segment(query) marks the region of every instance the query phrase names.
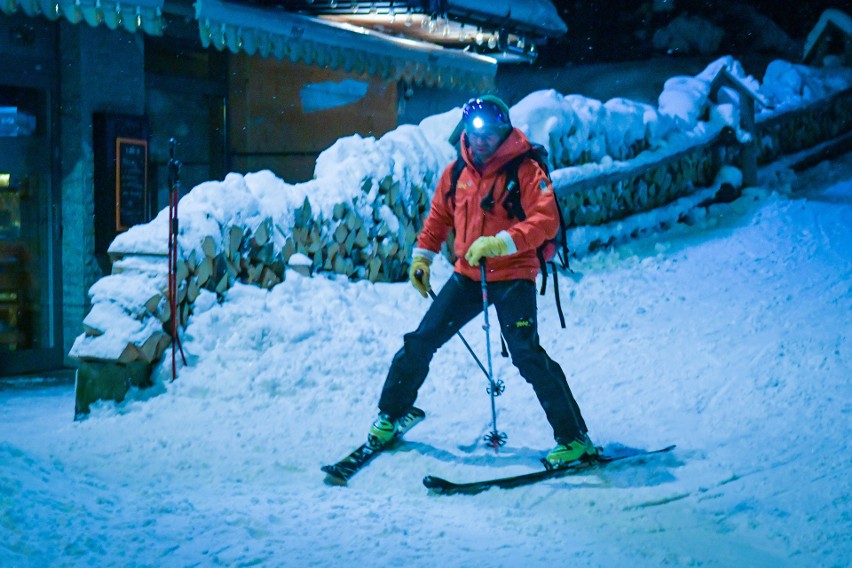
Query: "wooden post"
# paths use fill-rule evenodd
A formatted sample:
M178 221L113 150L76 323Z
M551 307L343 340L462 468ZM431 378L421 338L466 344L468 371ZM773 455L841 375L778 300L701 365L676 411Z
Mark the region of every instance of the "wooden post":
M743 166L742 164L743 182L744 186L748 187L757 185L757 168L758 145L755 121L755 112L754 99L749 96L740 95L741 109L740 121L742 128L749 134L750 140L744 146L742 150Z
M761 95L748 88L739 78L735 77L723 68L716 76L711 83L709 97L714 103L718 104L718 92L724 85L731 88L739 94L740 110L740 126L749 136L749 140L742 146L742 169L744 186L754 186L757 182L757 167L758 145L755 115L755 102L771 109L770 103Z

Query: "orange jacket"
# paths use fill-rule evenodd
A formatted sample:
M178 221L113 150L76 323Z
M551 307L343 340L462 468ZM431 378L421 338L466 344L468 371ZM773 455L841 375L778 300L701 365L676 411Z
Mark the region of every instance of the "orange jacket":
M508 232L518 252L505 256L489 258L486 263L490 281L517 279L535 280L540 268L536 249L547 240L555 237L559 228L559 216L552 186L546 174L534 160L524 160L519 167L518 176L521 195L521 204L526 216L524 221L509 217L502 203L506 195L506 175L502 170L508 162L530 150L532 144L520 130L514 129L479 171L474 166L466 135L461 138L462 155L467 164L459 178L454 199L446 199L451 183L452 164L445 169L437 185L429 213L417 241L417 247L437 252L454 228L455 271L476 281L480 280L480 267L471 267L464 257L472 243L480 236L493 236L504 230ZM480 204L493 188L494 206L491 211L485 212Z

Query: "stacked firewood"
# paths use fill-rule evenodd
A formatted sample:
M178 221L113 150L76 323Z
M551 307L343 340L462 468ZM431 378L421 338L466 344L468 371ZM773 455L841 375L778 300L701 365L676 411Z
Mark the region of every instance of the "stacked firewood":
M285 280L288 268L306 276L320 272L336 273L350 278L385 282L403 280L406 276L411 253L429 205L429 185L433 176L426 176L421 183L409 183L404 192L399 180L387 175L375 185L372 179L363 180L361 194L372 196L369 205L360 206L357 199L335 204L328 218L313 208L308 197L295 209L290 225L267 216L255 224L209 225L215 234L204 235L199 246L181 251L177 265L177 322L182 327L188 322L194 302L203 289L221 296L236 282L256 285L268 289ZM71 355L83 359L103 359L124 362L139 360L149 362L158 360L169 343L171 313L167 293L166 257L161 254L147 254L110 247L114 273L93 286L93 308L84 322L84 335L79 337ZM569 226L599 224L670 201L675 188L683 189L698 177L697 172L706 156L698 152L626 175L622 173L605 180L598 176L556 192ZM111 299L106 302L97 301L97 287L105 288L111 279L128 278L134 275L150 281L148 286L124 286L125 289L146 289L145 297L116 300L115 293L103 294ZM130 336L133 340L122 343L109 340L110 330L104 323L117 320L119 313L138 328ZM443 252L451 256L451 244Z
M83 361L114 361L120 363L139 361L150 363L157 360L168 345L169 338L162 325L169 320L170 310L167 295L167 265L165 256L139 255L114 263L112 274L101 279L93 285L89 292L92 302L92 308L83 321L84 333L77 337L69 355Z
M201 290L208 290L222 296L236 281L268 289L285 280L288 268L306 276L318 272L331 272L355 279L368 279L373 282L405 279L412 248L429 204L428 178L421 184L411 184L406 195L402 195L399 181L387 176L379 182L377 196L367 210L367 215L352 202L335 204L330 219L314 212L308 198L295 210L292 225L286 229L268 216L254 226L233 225L222 228L220 234L204 235L199 246L179 255L176 274L176 316L179 327L185 326ZM69 355L81 360L105 360L121 362L144 361L150 363L159 359L170 343L171 307L168 298L167 258L160 252L121 251L119 247L110 247L114 273L99 280L90 291L93 306L83 323L84 333L78 337ZM370 192L374 180L364 180L364 193Z
M709 184L714 173L714 146L708 144L694 147L655 162L644 164L636 168L602 176L598 174L585 179L576 180L564 186L555 185L556 194L566 222L569 227L598 225L618 220L631 215L656 208L671 202Z
M283 263L303 272L331 272L355 279L367 279L371 281L397 281L404 278L413 245L429 204L429 195L425 188L428 182L410 185L407 199L401 194L399 182L388 175L378 183L378 195L370 205L369 215L366 219L354 203L337 203L329 220L313 213L308 199L296 210L292 232L288 235L281 231L285 239L281 254ZM311 262L299 265L290 262L291 256L296 253L301 254ZM368 193L374 180L364 180L364 193Z

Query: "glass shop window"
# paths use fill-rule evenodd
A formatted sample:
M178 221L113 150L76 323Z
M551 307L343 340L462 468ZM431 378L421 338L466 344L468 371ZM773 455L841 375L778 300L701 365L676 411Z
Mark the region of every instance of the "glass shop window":
M14 351L48 347L49 283L50 272L49 255L52 244L48 242L49 199L48 194L51 168L46 116L47 108L47 92L35 89L0 85L0 351Z

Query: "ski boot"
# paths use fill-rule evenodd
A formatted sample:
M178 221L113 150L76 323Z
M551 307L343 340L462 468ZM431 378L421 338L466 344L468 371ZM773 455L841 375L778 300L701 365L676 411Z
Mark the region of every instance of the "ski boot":
M387 414L381 412L371 426L368 435L368 443L372 448L377 449L383 447L392 441L395 437L399 429L399 424L397 420L394 420Z
M587 434L584 434L582 438L565 443L557 439L558 445L549 452L544 460L549 469L556 469L577 461L588 461L597 456L597 450Z

